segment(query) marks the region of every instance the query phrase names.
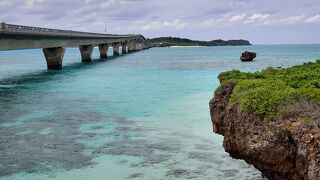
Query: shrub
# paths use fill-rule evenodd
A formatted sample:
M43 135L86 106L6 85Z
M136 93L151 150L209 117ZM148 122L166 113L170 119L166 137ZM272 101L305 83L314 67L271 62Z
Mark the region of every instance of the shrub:
M313 63L311 62L305 64L288 68L279 68L277 69L270 67L258 72L252 73L248 73L235 70L221 73L218 77L221 83L221 84L231 82L236 83L233 93L229 101L229 105L232 107L239 104L242 111L254 110L256 114L267 119L278 117L283 112L287 112L286 108L288 103L292 103L296 102L300 99L304 99L308 101L315 101L320 105L320 62L319 60Z
M219 74L218 78L220 82L221 83L232 80L234 81L237 80L242 80L252 78L253 75L251 73L243 72L242 72L238 70L233 70L231 71L223 72Z

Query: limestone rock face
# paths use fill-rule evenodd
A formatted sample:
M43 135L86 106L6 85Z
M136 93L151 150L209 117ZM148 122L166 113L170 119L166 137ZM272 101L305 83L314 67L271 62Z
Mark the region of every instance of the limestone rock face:
M240 58L241 61L253 61L254 58L256 58L256 53L254 52L250 52L246 51L243 53L242 54Z
M225 151L229 153L231 157L244 160L248 163L253 164L265 176L269 179L282 180L291 179L295 180L306 179L315 180L320 178L320 117L318 122L305 122L299 118L299 113L293 113L285 117L278 121L266 122L252 112L241 112L239 106L235 106L234 108L228 107L228 102L233 90L235 84L229 83L216 90L214 98L210 102L210 110L213 127L214 132L224 136L224 145ZM319 113L319 107L314 107L313 113Z

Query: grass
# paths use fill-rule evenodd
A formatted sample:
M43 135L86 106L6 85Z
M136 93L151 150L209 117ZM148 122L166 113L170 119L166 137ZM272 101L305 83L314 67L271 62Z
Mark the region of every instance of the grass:
M306 63L302 65L295 66L288 68L275 68L269 67L263 70L254 73L242 72L235 70L221 73L218 77L221 83L221 86L226 83L236 83L233 93L229 101L229 106L233 107L239 104L242 111L254 110L258 116L268 119L273 119L288 111L288 104L294 104L301 100L312 101L320 105L320 59L319 61Z

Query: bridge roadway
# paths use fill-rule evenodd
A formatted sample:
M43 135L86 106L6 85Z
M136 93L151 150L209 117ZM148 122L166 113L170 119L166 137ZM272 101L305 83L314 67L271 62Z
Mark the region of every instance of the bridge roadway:
M132 52L150 48L151 44L141 35L137 34L120 35L110 34L91 33L67 30L52 29L37 27L24 26L2 23L0 25L0 50L10 50L31 49L42 48L46 59L48 69L62 69L62 63L66 47L79 47L81 57L83 62L90 62L94 46L99 46L100 58L108 58L108 50L109 46L113 46L113 55L119 55L119 48L122 47L122 54L124 54Z

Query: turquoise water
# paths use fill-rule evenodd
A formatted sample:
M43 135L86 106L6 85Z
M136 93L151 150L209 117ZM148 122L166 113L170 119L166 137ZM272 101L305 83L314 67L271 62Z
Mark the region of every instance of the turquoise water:
M0 53L0 179L75 179L232 179L262 179L261 174L251 166L240 160L235 160L229 157L222 147L223 137L213 133L209 113L208 103L219 83L216 77L220 72L236 68L247 71L256 71L268 66L284 67L320 59L320 45L258 45L238 47L211 47L155 48L105 60L98 59L99 50L95 49L93 63L81 63L78 49L67 49L62 71L47 71L45 61L41 50L5 51ZM239 53L246 50L256 51L258 56L255 62L245 63L239 61Z

